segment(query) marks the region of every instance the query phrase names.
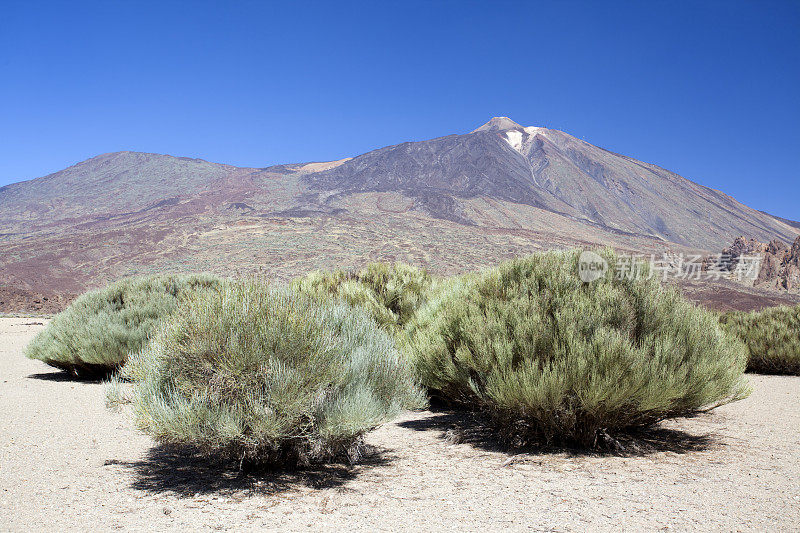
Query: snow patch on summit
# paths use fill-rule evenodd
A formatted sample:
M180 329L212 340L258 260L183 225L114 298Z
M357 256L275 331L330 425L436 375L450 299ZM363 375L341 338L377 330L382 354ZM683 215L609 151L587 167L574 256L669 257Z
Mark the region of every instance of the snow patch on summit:
M506 140L513 148L519 152L521 152L522 145L523 141L523 132L518 130L510 130L506 132Z
M525 128L516 129L506 131L504 138L515 150L524 155L530 144L530 140L536 135L541 134L546 134L546 128L542 127L527 127Z
M532 127L528 127L524 128L524 130L528 135L532 136L536 134L544 134L548 128L542 127L530 126Z

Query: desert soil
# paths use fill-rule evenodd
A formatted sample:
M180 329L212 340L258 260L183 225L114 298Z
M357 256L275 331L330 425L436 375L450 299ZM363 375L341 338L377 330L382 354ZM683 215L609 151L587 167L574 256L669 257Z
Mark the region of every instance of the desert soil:
M1 318L0 329L0 531L77 530L321 530L556 530L797 530L800 525L800 377L750 376L753 392L749 399L720 408L711 414L667 424L669 431L651 444L655 451L631 456L578 455L562 452L517 455L501 450L482 437L456 438L464 419L448 413L411 412L369 434L368 441L377 451L355 468L331 467L299 474L279 473L239 476L234 471L211 466L195 458L171 454L135 430L128 416L105 409L102 384L74 381L45 365L23 358L22 349L45 321L34 318Z

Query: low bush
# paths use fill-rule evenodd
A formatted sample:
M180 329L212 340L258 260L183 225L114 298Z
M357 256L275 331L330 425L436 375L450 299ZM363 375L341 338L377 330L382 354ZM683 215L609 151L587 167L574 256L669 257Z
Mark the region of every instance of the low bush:
M220 280L210 275L160 276L127 278L99 290L89 292L76 299L67 309L55 316L46 328L36 336L26 349L27 357L40 360L54 367L82 376L94 376L106 374L122 365L129 354L142 348L158 322L172 313L178 306L180 300L197 291L218 286Z
M578 277L578 251L545 253L507 262L492 270L457 279L443 286L407 327L403 342L423 384L436 396L455 404L484 411L503 435L517 446L536 443L613 448L619 446L618 435L650 426L666 418L685 416L746 396L748 389L742 374L747 358L742 344L724 333L714 315L689 303L675 290L663 287L655 280L618 279L612 270L593 283L583 283ZM609 265L617 264L613 251L601 252Z
M784 306L746 313L742 312L731 312L720 317L723 327L743 341L747 348L749 356L747 370L754 372L768 374L779 374L800 375L800 306L792 307Z
M417 310L424 302L433 282L431 277L425 270L402 263L389 264L373 263L356 273L339 270L329 272L317 271L293 282L293 287L301 292L319 297L332 296L364 309L383 328L395 334L413 317Z
M208 455L237 461L252 466L265 464L300 465L346 456L356 458L363 433L394 417L402 408L424 406L424 395L415 383L411 367L396 349L393 338L361 310L341 303L327 302L288 290L273 290L257 282L228 283L221 291L201 294L179 314L164 323L147 347L133 356L123 368L120 378L133 382L127 398L124 384L113 383L108 392L111 403L131 401L138 426L161 443L187 447Z

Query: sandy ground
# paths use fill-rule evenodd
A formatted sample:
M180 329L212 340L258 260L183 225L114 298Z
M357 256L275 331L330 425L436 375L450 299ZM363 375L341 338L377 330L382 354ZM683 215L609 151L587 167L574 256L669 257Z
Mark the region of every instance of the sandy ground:
M553 530L798 530L800 526L800 378L750 376L754 391L750 399L718 409L712 415L671 423L668 431L652 444L658 451L631 457L572 455L565 452L516 456L499 450L478 434L451 445L464 420L448 413L410 413L372 433L367 440L378 450L366 463L353 468L333 467L305 473L244 476L162 450L134 429L127 417L104 409L102 384L72 381L40 363L24 359L21 349L43 325L28 325L41 319L1 318L0 329L0 531L75 530L317 530Z

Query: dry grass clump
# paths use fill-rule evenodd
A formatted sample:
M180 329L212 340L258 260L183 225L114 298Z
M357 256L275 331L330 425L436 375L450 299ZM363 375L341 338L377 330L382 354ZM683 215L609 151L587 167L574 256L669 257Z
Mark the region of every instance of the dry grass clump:
M402 408L425 405L424 395L414 382L412 369L397 350L391 336L383 330L362 310L340 303L316 299L288 290L276 290L255 282L228 283L220 291L203 293L164 323L147 347L130 358L120 375L132 383L130 397L138 426L161 443L189 447L208 455L235 460L250 466L266 464L302 465L345 456L354 460L364 433L395 416ZM117 382L109 390L110 401L117 402L125 387Z
M355 306L361 307L377 321L379 325L393 333L399 332L426 300L427 294L433 283L431 276L423 269L399 262L394 264L374 263L355 273L338 270L330 272L318 271L310 274L293 282L293 287L304 293L324 297L333 296Z
M578 275L578 251L544 253L512 261L470 277L458 278L441 288L408 326L404 343L422 381L435 395L461 406L484 411L505 437L515 444L550 443L602 448L619 446L615 435L649 426L669 417L691 416L701 410L744 397L748 390L742 374L747 358L742 344L724 333L714 315L689 303L675 290L662 287L656 280L618 280L611 271L597 281L583 284ZM617 263L613 252L605 249L602 254L610 265Z
M742 340L745 344L749 353L747 371L768 374L779 374L800 375L800 306L790 307L784 306L751 312L730 312L720 317L724 328Z
M198 291L216 287L221 283L217 278L207 275L160 275L148 277L126 278L102 289L89 292L76 299L67 309L55 316L46 329L37 335L26 349L26 357L41 360L50 365L81 376L93 376L106 374L122 365L129 354L142 348L156 325L175 310L183 298Z

